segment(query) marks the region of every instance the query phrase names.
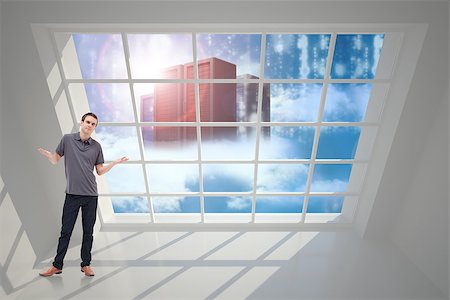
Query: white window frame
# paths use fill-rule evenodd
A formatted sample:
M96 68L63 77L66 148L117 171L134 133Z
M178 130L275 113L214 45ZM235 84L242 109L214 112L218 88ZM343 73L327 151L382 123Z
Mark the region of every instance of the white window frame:
M103 126L131 125L136 127L139 139L142 160L136 163L142 164L147 193L141 195L148 197L151 210L149 214L113 214L111 202L99 201L99 214L103 230L176 230L188 228L206 230L227 230L235 228L244 228L252 230L300 230L311 229L315 230L349 228L358 223L364 227L367 224L382 174L403 107L418 57L427 29L427 25L421 24L210 24L154 24L132 25L104 24L33 24L32 27L38 49L41 53L46 49L52 49L56 64L47 78L50 94L63 132L67 131L72 120L73 130L78 130L78 120L69 90L69 85L73 83L85 83L120 82L129 84L136 122L128 124L120 123L102 123ZM327 69L324 80L310 79L286 80L262 79L228 80L224 79L162 80L143 80L131 79L128 48L126 33L191 33L193 37L194 62L197 62L195 33L262 33L262 45L265 45L265 35L273 33L296 34L331 34L330 52L334 51L334 46L336 34L365 34L383 33L385 37L375 79L369 80L364 79L341 80L329 78L332 55L328 56ZM200 193L150 193L148 186L146 164L151 162L144 159L140 125L177 126L195 125L200 137L200 125L228 126L245 125L254 125L257 129L256 161L250 162L255 164L254 188L252 193L210 193L202 191L202 163L223 163L223 161L201 161L201 142L198 138L199 160L193 161L199 165ZM347 123L343 122L317 122L265 123L260 121L260 115L257 123L244 123L235 122L217 123L199 122L198 83L259 82L258 114L260 114L263 83L323 83L319 117L319 121L323 112L327 87L328 83L371 83L380 87L372 91L366 115L370 116L378 113L380 117L374 122ZM259 128L264 125L291 126L307 125L316 127L311 160L276 160L277 163L311 163L306 191L301 193L256 193L257 168L260 163L269 163L273 160L258 160ZM55 36L56 32L87 33L122 33L128 77L124 80L93 80L66 79ZM163 123L159 122L139 122L132 84L147 82L188 82L195 83L196 109L197 121L192 123L180 122ZM364 135L362 130L357 152L354 160L316 160L318 132L322 126L358 126L369 129L369 133ZM350 162L353 166L347 192L343 193L318 193L310 192L311 176L314 166L317 162L329 164ZM299 221L290 214L266 214L258 223L255 212L256 195L261 196L279 195L305 196L302 215ZM193 214L155 214L152 209L151 196L180 196L200 196L201 206L201 217L199 221ZM203 196L231 196L251 196L253 200L251 218L242 214L233 214L227 213L205 216ZM341 195L345 196L342 212L338 218L324 214L308 223L306 212L309 195L318 196ZM261 47L261 66L260 75L264 74L264 47ZM98 177L99 187L105 184L105 178ZM125 195L127 194L99 194L106 197ZM352 172L355 166L361 166L358 172ZM194 70L197 75L197 64L194 63ZM174 163L160 160L156 163ZM243 161L227 161L227 163L238 163ZM363 153L372 152L368 156Z

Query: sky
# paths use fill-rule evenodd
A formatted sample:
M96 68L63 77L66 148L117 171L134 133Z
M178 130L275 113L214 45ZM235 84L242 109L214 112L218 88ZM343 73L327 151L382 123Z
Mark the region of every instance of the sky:
M311 159L315 130L315 126L270 126L270 138L261 131L257 146L257 126L236 126L236 139L224 139L216 135L201 144L202 160L225 160L218 163L188 164L177 164L175 160L195 160L199 158L197 141L190 143L178 141L154 141L147 143L143 152L145 160L174 160L173 164L146 164L149 192L253 192L305 192L308 174L312 165L305 163L259 163L254 183L255 165L253 161L257 156L260 160L283 159ZM265 59L261 62L261 34L196 34L197 60L216 57L236 65L236 76L248 74L262 78L261 70L265 79L324 79L331 34L266 34ZM270 122L363 122L373 86L371 83L333 83L328 85L323 115L319 121L320 100L323 89L323 83L270 83L270 106L262 108L270 111ZM167 79L165 69L173 66L192 63L194 57L191 34L128 34L131 75L133 79ZM118 34L75 34L73 37L80 67L82 79L128 79L122 36ZM383 41L383 35L366 34L362 35L337 35L330 75L330 79L374 79ZM84 88L90 110L98 114L100 122L135 122L129 84L124 83L71 84L71 88ZM320 128L316 159L354 159L363 126L325 126ZM138 138L138 128L131 126L98 126L95 137L102 145L106 161L126 155L133 161L141 160ZM345 192L351 174L352 164L323 164L319 162L314 166L310 191L315 192ZM109 190L99 193L145 193L144 169L141 164L116 165L106 176ZM304 196L256 196L256 213L298 213L302 211ZM205 197L205 213L251 213L252 198L245 196ZM153 197L152 201L155 213L200 213L200 197L181 196L177 197ZM310 196L307 213L340 212L344 201L342 196ZM144 213L149 211L147 197L111 197L115 213L129 212ZM138 83L133 85L136 99L153 93L154 83ZM226 164L226 160L243 160L243 163ZM203 187L200 189L200 171L203 175Z

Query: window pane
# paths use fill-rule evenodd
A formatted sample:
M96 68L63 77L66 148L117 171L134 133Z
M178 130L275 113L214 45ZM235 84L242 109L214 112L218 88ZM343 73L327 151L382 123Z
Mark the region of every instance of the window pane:
M359 127L348 126L342 127L334 127L329 126L325 127L320 127L320 135L317 154L317 159L353 159L355 155L358 144L361 128Z
M121 83L115 84L109 83L91 84L85 83L87 84L69 84L69 90L76 109L76 113L82 115L87 111L93 111L98 117L100 122L134 122L134 116L129 85ZM86 99L88 103L84 103Z
M270 127L262 127L261 130L260 155L259 159L307 159L311 158L311 152L315 131L315 127L298 127L276 126Z
M274 196L270 197L256 197L256 213L302 213L303 203L304 197L300 196Z
M202 141L202 158L206 160L253 160L255 156L256 136L256 131L255 127L246 126L234 127L201 127Z
M74 34L73 37L79 64L83 79L119 79L128 78L123 47L121 34Z
M161 197L152 197L152 202L155 213L200 213L200 197Z
M247 192L252 191L253 187L254 168L254 164L202 164L204 192Z
M359 122L364 121L367 107L371 91L372 84L328 84L327 95L324 111L323 121L330 122Z
M347 187L352 167L352 164L318 164L315 165L311 188L311 192L345 192Z
M199 170L198 165L194 164L149 164L147 167L147 176L149 183L150 192L199 192Z
M153 84L134 84L134 91L136 102L136 106L139 113L140 122L195 122L196 120L195 98L194 91L194 84L174 83L157 83Z
M200 84L199 87L200 113L201 121L206 122L237 122L237 113L236 84Z
M257 190L259 192L304 192L306 189L306 184L309 167L309 164L260 164L258 167Z
M237 76L247 74L260 77L260 62L261 40L261 35L257 34L197 34L197 41L198 65L199 79L206 79L211 78L233 79Z
M339 34L337 36L331 72L331 78L342 79L350 78L361 79L373 79L376 74L376 70L383 43L384 35L380 34Z
M198 148L196 134L196 127L178 127L148 126L142 126L142 132L144 147L144 155L146 160L194 160L198 158Z
M146 197L141 197L135 196L137 197L111 197L112 204L114 213L149 213L149 210L148 201Z
M130 64L132 77L136 79L152 78L171 79L181 79L185 78L184 65L190 63L191 65L193 60L192 47L192 34L129 34L128 39L130 54Z
M257 120L258 92L259 84L255 83L237 83L236 86L236 121L241 122L256 122ZM263 98L262 100L263 112L267 110L263 108L268 107L269 111L267 113L263 113L262 121L270 121L270 95L269 84L264 84L263 91ZM246 76L246 78L250 78L252 76ZM239 76L239 78L243 78L243 76Z
M288 79L313 79L324 78L330 39L330 35L306 34L268 34L266 38L266 47L265 78Z
M142 193L146 192L142 167L141 165L127 164L120 164L111 169L108 173L105 174L107 182L108 187L108 191L101 191L107 193Z
M341 213L344 197L323 197L315 196L309 198L308 203L307 213Z
M138 137L137 136L136 127L128 126L99 126L96 130L95 139L101 144L103 152L104 158L107 161L112 161L124 156L128 157L131 160L140 160L141 158L139 147Z
M252 197L205 197L204 201L205 209L205 213L251 213L252 205Z
M268 121L279 122L312 122L317 121L320 103L322 88L322 84L270 84L270 97L269 101L270 105L262 106L263 115L267 114L270 116Z

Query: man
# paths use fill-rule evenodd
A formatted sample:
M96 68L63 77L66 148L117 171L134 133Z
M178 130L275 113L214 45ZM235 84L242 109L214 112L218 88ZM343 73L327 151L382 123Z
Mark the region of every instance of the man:
M47 271L39 273L46 277L62 273L63 265L63 261L67 251L70 239L79 210L81 207L82 215L82 220L83 234L81 250L81 270L87 276L95 276L90 266L91 258L91 251L93 239L93 230L96 219L96 213L98 196L95 176L93 173L94 165L98 175L102 175L108 172L114 166L128 160L126 156L114 161L106 166L103 165L104 161L101 145L91 137L98 123L98 117L93 113L89 112L82 116L80 127L80 131L76 133L64 135L54 153L41 148L36 149L53 164L57 164L63 155L65 157L64 162L67 185L65 201L63 211L61 233L58 244L57 251L53 264Z

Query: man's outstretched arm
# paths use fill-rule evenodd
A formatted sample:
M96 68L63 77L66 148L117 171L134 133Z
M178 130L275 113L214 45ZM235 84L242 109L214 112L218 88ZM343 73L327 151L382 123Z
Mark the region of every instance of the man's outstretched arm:
M128 159L127 157L123 157L116 160L105 166L103 164L99 164L95 166L97 174L100 176L106 173L112 169L115 165L128 161Z
M50 162L55 165L56 164L58 163L61 158L61 156L57 153L52 153L49 151L42 148L38 148L37 150L44 156L47 157Z

